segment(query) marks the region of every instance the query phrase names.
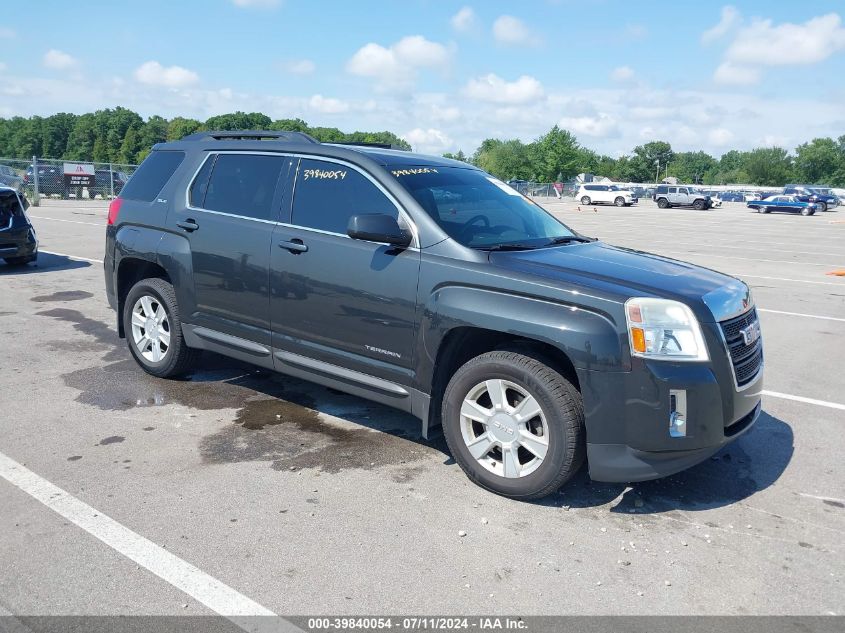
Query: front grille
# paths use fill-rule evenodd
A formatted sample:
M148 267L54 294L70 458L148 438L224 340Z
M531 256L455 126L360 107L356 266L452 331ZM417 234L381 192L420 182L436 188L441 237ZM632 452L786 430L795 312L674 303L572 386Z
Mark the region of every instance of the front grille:
M741 387L751 382L756 376L762 366L763 360L762 336L750 345L745 345L741 330L758 321L756 309L752 309L743 315L720 323L730 356L737 385Z

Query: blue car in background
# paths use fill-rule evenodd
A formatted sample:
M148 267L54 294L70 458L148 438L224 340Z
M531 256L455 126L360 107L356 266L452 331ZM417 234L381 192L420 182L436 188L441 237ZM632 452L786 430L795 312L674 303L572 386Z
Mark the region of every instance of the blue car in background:
M805 216L809 216L814 215L818 207L815 203L804 201L797 196L780 194L767 197L761 200L753 200L747 202L747 207L756 209L758 213L769 213L773 211L781 211L798 212Z

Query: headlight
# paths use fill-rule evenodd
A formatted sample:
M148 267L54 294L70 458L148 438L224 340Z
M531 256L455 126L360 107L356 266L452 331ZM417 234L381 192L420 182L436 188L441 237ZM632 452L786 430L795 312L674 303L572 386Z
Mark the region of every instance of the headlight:
M673 300L653 298L630 298L625 305L625 310L632 356L679 361L708 361L709 357L699 324L695 316L687 305Z

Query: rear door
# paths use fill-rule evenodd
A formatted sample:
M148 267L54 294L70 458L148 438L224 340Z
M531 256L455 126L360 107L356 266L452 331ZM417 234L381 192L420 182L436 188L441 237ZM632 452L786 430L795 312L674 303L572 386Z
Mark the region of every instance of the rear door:
M208 155L191 183L186 200L174 200L174 212L167 216L171 229L184 235L188 241L193 272L194 300L191 313L183 316L187 322L213 331L270 346L269 285L269 263L271 239L278 217L280 195L291 159L278 154L266 153L221 152Z

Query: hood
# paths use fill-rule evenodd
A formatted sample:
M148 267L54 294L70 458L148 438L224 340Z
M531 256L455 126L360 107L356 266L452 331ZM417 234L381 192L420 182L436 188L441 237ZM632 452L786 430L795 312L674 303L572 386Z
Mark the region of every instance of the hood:
M490 253L490 262L494 265L556 281L564 288L569 289L574 285L584 288L594 287L614 294L621 302L635 296L653 296L681 301L688 305L702 322L720 321L743 312L751 302L747 285L736 278L702 267L657 255L609 245L602 242L572 244L526 251L494 251Z

